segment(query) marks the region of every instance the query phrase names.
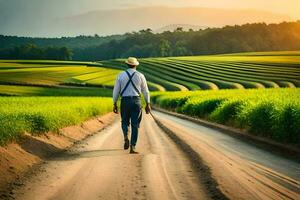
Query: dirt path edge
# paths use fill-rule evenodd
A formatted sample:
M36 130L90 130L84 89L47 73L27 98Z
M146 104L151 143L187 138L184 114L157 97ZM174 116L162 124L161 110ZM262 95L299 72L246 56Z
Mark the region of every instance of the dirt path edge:
M106 128L118 119L116 114L109 113L102 116L92 118L78 125L63 128L59 130L59 133L55 133L51 132L41 135L24 134L20 141L10 143L5 146L0 146L0 199L8 197L12 187L20 182L18 180L29 174L45 161L55 155L70 148L74 145Z
M154 106L153 109L154 110L167 114L186 120L193 122L206 127L221 131L231 136L242 140L248 143L250 143L256 146L267 150L280 155L299 161L300 148L297 146L287 144L283 144L269 139L254 135L252 135L244 130L231 127L224 125L211 122L201 119L181 114Z

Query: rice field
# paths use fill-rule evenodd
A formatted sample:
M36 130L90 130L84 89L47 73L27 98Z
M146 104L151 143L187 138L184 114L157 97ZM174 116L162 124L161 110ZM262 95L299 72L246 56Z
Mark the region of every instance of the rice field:
M48 86L55 85L82 85L99 86L111 88L117 75L121 71L114 69L106 68L98 64L86 62L69 62L47 61L12 61L2 60L0 63L0 84L10 84L39 85L44 85Z
M147 79L156 84L169 91L175 91L200 90L211 89L215 90L222 89L235 89L268 88L296 88L300 87L300 52L278 52L248 53L221 55L205 56L174 57L164 58L150 58L140 59L140 63L139 70L145 74ZM118 59L116 60L102 61L100 63L106 66L118 69L124 69L124 60Z
M156 106L173 111L195 117L247 130L249 133L269 138L279 142L300 145L300 89L289 88L275 89L260 89L238 90L201 91L175 92L157 92L152 95L152 101Z
M71 125L77 124L92 117L111 112L112 108L112 102L111 98L101 97L0 97L0 146L10 141L15 140L22 136L25 132L33 134L41 134L50 131L57 132L60 128Z
M121 72L120 70L102 66L100 63L86 62L53 61L21 60L0 60L0 84L5 85L9 85L13 84L18 85L51 86L64 85L79 86L100 87L112 89L117 75ZM150 91L163 91L166 90L159 85L150 81L148 83Z
M178 91L199 90L214 89L212 90L225 89L278 88L295 88L300 87L300 52L294 51L292 52L267 52L231 54L207 56L174 57L162 58L148 58L140 59L141 64L138 69L145 74L151 91ZM13 84L54 85L70 85L99 86L108 88L112 88L116 77L119 72L127 68L124 63L124 59L118 59L109 61L93 62L30 61L19 60L17 61L0 60L0 84Z

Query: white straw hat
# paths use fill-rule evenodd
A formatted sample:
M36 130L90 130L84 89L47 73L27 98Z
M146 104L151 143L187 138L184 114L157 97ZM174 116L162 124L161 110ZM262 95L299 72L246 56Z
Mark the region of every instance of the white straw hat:
M133 57L129 57L125 62L126 64L134 66L138 66L139 64L138 60L136 59L138 58Z

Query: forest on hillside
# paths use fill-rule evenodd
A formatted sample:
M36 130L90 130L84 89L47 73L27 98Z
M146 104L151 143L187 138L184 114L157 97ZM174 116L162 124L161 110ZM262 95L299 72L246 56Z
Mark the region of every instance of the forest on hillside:
M160 33L153 33L151 29L141 30L137 32L128 33L120 35L101 37L97 35L91 36L66 37L58 38L29 38L13 36L6 36L0 35L0 59L35 59L78 60L93 61L129 57L127 56L146 57L157 57L178 56L201 55L218 54L244 52L269 51L300 50L300 21L295 22L285 22L278 24L270 24L260 23L231 26L226 26L222 28L211 28L195 31L194 30L184 31L180 26L173 32L167 31ZM47 48L53 50L50 57L47 53ZM60 53L65 55L59 56Z

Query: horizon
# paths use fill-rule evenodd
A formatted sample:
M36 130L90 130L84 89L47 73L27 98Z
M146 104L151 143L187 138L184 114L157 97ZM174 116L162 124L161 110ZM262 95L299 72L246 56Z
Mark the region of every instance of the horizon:
M286 21L296 21L300 19L300 14L297 10L300 5L300 1L294 0L275 0L271 4L257 0L246 0L242 2L235 0L220 0L216 2L205 0L200 2L195 0L146 0L142 2L138 2L134 0L117 0L113 2L109 2L102 0L63 0L65 1L54 0L50 2L45 1L33 0L22 1L18 0L9 0L11 1L0 0L0 17L1 35L50 38L65 37L72 37L80 35L92 35L96 34L102 36L117 35L149 28L155 31L166 26L177 24L217 28L229 25L240 25L248 23L278 23Z
M99 35L98 33L90 34L85 34L70 36L55 36L51 37L43 36L32 36L14 35L9 35L1 34L0 32L0 36L11 37L29 38L44 39L52 39L71 38L82 37L80 36L87 37L95 37L96 35L99 37L108 37L113 36L124 35L128 33L132 33L137 32L144 30L150 29L153 33L154 34L159 34L164 32L156 32L150 28L144 28L146 29L134 30L130 32L114 34L106 35ZM218 28L222 29L223 28L227 26L233 27L236 26L241 26L249 24L261 24L265 23L267 25L275 24L288 23L293 23L300 22L300 18L299 20L288 21L284 21L276 23L257 22L251 23L246 23L238 25L226 25L219 27L207 27L200 29L202 30ZM178 25L177 28L186 28L181 26L183 26L187 25L196 27L198 25L188 24L170 24L162 27L161 28L161 29L171 27L169 26L173 26ZM190 30L183 30L184 32L188 32ZM175 30L171 31L172 32L176 31Z

